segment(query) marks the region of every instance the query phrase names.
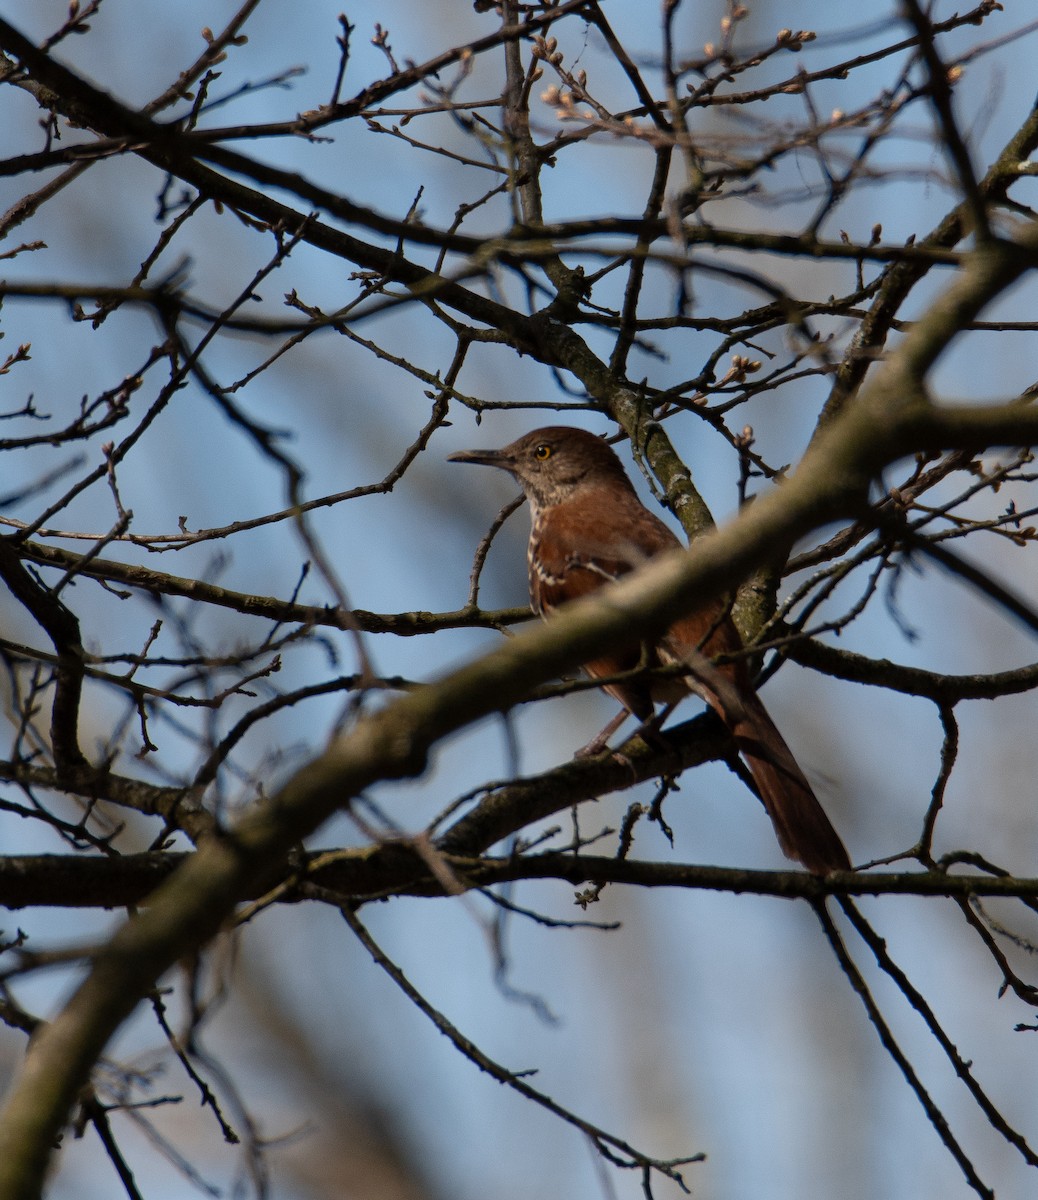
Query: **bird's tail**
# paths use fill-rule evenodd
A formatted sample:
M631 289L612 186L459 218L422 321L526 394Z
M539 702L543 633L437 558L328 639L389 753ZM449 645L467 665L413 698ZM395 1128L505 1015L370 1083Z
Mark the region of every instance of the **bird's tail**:
M780 846L787 857L799 862L811 873L823 875L835 870L850 870L851 864L846 849L787 745L762 704L755 695L743 697L737 713L732 713L726 721L751 774L775 829Z
M745 668L739 661L717 666L706 655L729 652L741 644L732 622L718 619L704 632L699 621L692 629L675 626L670 640L663 643L658 652L664 664L680 662L686 667L685 685L699 694L716 712L732 734L771 819L783 852L815 875L852 869L847 851L790 750L749 681Z

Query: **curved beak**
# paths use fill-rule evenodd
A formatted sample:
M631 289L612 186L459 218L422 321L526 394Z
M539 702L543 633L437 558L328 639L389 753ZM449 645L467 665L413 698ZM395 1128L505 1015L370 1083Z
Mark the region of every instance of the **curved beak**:
M514 463L514 457L505 450L500 449L498 450L464 450L453 453L447 456L447 461L454 462L460 462L494 466L507 470L512 470Z

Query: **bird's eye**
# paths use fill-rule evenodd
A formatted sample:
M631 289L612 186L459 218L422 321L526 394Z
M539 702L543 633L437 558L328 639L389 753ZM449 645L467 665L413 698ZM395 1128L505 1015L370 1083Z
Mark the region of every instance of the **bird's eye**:
M551 457L553 450L551 446L542 442L536 446L534 450L535 457L540 461L544 461Z

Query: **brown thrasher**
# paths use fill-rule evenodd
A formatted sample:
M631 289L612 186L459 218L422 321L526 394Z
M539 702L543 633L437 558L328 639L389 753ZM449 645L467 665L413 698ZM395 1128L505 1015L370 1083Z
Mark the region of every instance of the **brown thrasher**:
M531 606L537 614L547 619L560 605L586 595L629 572L656 555L681 545L667 526L642 505L616 454L601 438L578 428L560 426L537 429L499 450L464 451L450 455L450 460L495 466L511 473L522 487L531 509L532 525L528 553ZM652 720L657 702L671 704L693 691L713 708L730 731L748 767L785 854L816 874L851 868L847 852L793 756L753 688L744 658L716 665L709 659L739 651L743 645L724 601L714 601L675 622L655 645L606 653L583 666L591 678L609 678L644 667L684 666L687 673L661 678L649 674L602 685L625 709L590 746L598 750L629 712L644 723Z

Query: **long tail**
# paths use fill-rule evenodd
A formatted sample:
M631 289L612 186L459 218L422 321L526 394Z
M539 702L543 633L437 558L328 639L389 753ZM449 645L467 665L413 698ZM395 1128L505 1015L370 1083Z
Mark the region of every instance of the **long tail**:
M744 695L736 719L730 723L730 729L753 777L765 807L773 823L779 843L786 856L799 862L813 874L823 875L835 870L850 870L851 863L846 849L781 735L758 697Z

